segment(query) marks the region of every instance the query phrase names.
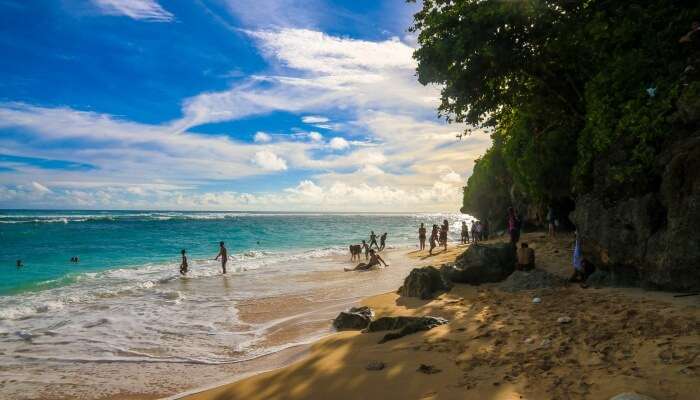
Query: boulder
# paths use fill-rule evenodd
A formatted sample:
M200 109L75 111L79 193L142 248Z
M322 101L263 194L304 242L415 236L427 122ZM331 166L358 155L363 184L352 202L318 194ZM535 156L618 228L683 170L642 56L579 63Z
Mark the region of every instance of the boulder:
M475 244L471 246L456 259L456 265L453 267L446 267L443 275L452 282L459 283L478 284L492 282L500 282L507 278L515 269L516 257L515 249L510 243L491 243L487 244Z
M607 200L603 194L595 192L579 197L572 216L577 226L583 255L597 266L597 271L589 279L592 284L623 286L640 286L648 288L677 291L691 291L700 290L700 241L696 235L700 222L700 136L675 143L659 159L660 179L658 190L641 196L614 201Z
M403 285L399 288L398 292L401 296L412 297L418 297L422 299L431 299L435 293L446 290L450 288L449 284L444 279L439 270L431 266L426 267L413 269L405 279Z
M440 325L446 324L448 321L443 318L430 316L416 317L410 317L401 316L397 317L383 317L371 322L363 332L374 332L391 330L396 332L387 333L378 343L382 343L421 331L429 330Z
M551 288L555 288L565 286L567 283L565 279L540 269L534 269L530 271L515 271L505 280L498 285L499 289L508 292L515 292L523 290L530 290Z
M361 330L366 328L370 324L373 312L369 307L363 306L365 307L352 308L346 312L342 312L333 320L333 326L338 330Z

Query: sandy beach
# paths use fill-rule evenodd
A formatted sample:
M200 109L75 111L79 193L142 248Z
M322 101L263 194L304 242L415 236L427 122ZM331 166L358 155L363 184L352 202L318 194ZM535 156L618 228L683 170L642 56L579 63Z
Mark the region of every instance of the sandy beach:
M575 285L560 288L508 293L499 290L496 283L478 286L460 285L432 300L404 298L392 292L364 299L361 304L371 306L378 316L417 315L441 316L450 320L449 324L379 345L382 333L341 332L328 336L313 344L304 358L288 366L184 397L190 400L258 399L359 399L368 398L437 399L605 399L622 392L634 391L659 399L688 400L697 398L696 388L700 373L700 300L696 297L675 298L672 293L652 292L628 288L583 289ZM550 241L540 232L523 236L536 251L538 267L563 277L569 276L571 236L562 236ZM418 251L410 254L416 262L429 260L433 265L451 261L465 249L458 245L432 257ZM384 362L385 368L379 371L366 370L366 366L373 361ZM421 364L433 366L433 374L416 371ZM557 323L559 317L571 317L569 324ZM533 305L535 295L543 300Z

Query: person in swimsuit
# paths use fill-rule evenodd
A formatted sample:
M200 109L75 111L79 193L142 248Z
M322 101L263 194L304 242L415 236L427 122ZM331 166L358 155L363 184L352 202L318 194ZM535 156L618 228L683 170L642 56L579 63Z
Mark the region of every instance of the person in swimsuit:
M365 240L362 240L362 248L364 251L366 261L367 259L368 261L370 249Z
M221 257L221 262L223 274L226 274L226 266L228 259L227 250L224 245L224 241L220 241L220 250L218 254L215 259L216 260L220 259Z
M431 235L429 239L430 243L430 248L429 253L430 255L434 254L432 253L433 249L437 246L437 241L439 233L438 232L438 227L437 225L433 225Z
M182 259L180 267L180 274L184 276L185 275L187 274L188 270L188 262L185 249L181 250Z
M371 268L383 264L385 267L389 265L377 254L376 254L374 250L370 250L370 260L366 263L362 263L358 264L355 268L351 269L345 269L345 271L352 271L356 270L360 271L363 270L367 270Z
M440 244L444 246L444 250L448 249L447 248L447 241L448 229L448 224L447 220L444 220L443 224L440 230L439 237Z
M386 243L387 234L385 231L380 237L380 242L379 251L381 251L385 249Z
M421 223L420 227L418 231L419 241L419 250L424 250L425 248L426 234L426 228L424 227L424 223Z
M371 230L370 239L369 248L371 249L373 245L377 247L377 249L379 249L379 245L377 243L377 239L375 233L372 231Z

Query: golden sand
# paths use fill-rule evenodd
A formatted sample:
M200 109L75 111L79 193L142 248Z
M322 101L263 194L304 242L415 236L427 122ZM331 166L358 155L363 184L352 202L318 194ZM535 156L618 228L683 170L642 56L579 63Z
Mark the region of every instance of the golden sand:
M700 303L698 297L674 298L672 294L629 289L583 289L574 285L563 288L514 293L501 292L493 285L472 286L459 285L431 301L401 298L394 292L368 298L363 303L373 308L378 315L433 315L448 318L449 324L382 344L377 344L384 333L343 332L331 335L314 344L305 358L289 366L186 397L191 400L260 399L555 399L606 399L621 392L634 391L659 399L680 400L699 399L700 365ZM523 236L536 251L538 267L563 276L570 274L571 236L550 240L538 233ZM429 258L434 265L453 260L465 248L454 248ZM365 369L371 361L382 361L386 367L378 372ZM417 370L420 364L431 365L440 372L427 375ZM561 316L571 317L571 323L561 324L556 321ZM426 252L413 252L414 257L426 258ZM535 294L543 299L540 304L532 304Z

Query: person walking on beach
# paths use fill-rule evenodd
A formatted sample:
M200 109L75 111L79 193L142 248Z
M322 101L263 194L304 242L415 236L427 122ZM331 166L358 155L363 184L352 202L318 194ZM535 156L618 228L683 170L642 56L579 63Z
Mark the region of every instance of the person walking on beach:
M462 221L461 232L461 243L463 244L467 244L469 241L469 232L468 234L469 229L466 223L466 221Z
M436 244L438 237L439 233L438 232L438 226L434 224L432 230L431 235L429 239L430 243L430 248L429 253L430 255L434 254L432 252L435 247L436 247L437 243Z
M447 251L447 240L449 228L449 224L447 220L444 220L440 230L439 242L443 245L445 251L446 249Z
M421 251L425 249L426 233L426 228L424 227L424 223L421 223L421 224L418 231L419 241L419 246Z
M479 238L477 234L478 229L477 226L478 220L477 222L476 220L472 222L471 231L472 239L472 243L476 244L477 243Z
M380 236L380 242L379 251L385 250L384 249L386 245L387 231Z
M369 248L371 249L373 245L377 247L378 250L379 248L379 244L378 246L376 236L374 232L375 231L371 231L370 238Z
M515 246L519 240L520 234L520 220L517 215L513 207L509 207L508 209L507 226L510 237L510 243Z
M215 259L216 260L220 259L221 257L222 273L226 275L226 266L228 259L227 250L225 246L223 241L222 240L219 244L220 246L220 250L218 254Z
M556 235L556 217L554 211L554 209L550 206L549 205L548 210L546 217L546 219L548 226L548 233L551 238L554 238Z
M185 275L187 274L188 270L188 261L186 255L186 251L187 250L183 249L181 251L182 259L180 267L180 274L184 276Z
M362 248L364 251L366 261L369 257L369 253L370 249L368 245L365 240L362 240Z
M345 269L345 271L363 270L367 270L371 268L382 264L386 267L389 265L372 249L370 252L370 260L366 263L362 263L358 264L355 268L351 269Z

